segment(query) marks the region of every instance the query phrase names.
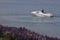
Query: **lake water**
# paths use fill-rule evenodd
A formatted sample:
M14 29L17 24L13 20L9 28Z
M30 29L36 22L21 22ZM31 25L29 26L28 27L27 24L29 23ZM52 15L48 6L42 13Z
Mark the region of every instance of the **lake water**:
M22 27L26 27L26 28L36 32L40 34L46 35L54 37L56 37L60 38L60 0L0 0L0 24L4 25L13 26ZM34 17L31 13L32 11L36 11L37 10L38 11L43 9L45 9L46 12L50 12L55 15L53 16L55 17L51 18L47 17L43 18L39 17Z

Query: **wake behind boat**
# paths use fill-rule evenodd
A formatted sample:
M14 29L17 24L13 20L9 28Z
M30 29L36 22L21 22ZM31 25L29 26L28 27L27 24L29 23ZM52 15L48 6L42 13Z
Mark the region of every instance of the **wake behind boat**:
M53 14L52 13L48 13L41 11L32 11L34 12L30 12L34 15L40 17L53 17Z

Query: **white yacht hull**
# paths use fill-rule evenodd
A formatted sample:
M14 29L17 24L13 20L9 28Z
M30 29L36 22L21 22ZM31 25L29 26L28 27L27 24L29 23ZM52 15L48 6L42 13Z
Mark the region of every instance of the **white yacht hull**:
M39 17L53 17L53 14L49 13L43 13L40 11L33 11L32 14Z

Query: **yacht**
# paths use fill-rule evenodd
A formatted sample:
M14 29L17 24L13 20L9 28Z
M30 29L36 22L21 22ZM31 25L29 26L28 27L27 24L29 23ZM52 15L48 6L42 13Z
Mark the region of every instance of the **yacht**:
M53 15L54 14L45 12L39 11L32 11L34 12L30 12L34 15L40 17L53 17Z

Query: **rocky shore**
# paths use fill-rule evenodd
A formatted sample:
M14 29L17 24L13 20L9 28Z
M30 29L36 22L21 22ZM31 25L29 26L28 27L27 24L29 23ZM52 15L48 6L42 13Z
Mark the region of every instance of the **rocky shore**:
M0 25L0 40L60 40L60 39L52 37L47 37L49 36L39 34L31 31L23 27L18 28L14 27L11 27Z

